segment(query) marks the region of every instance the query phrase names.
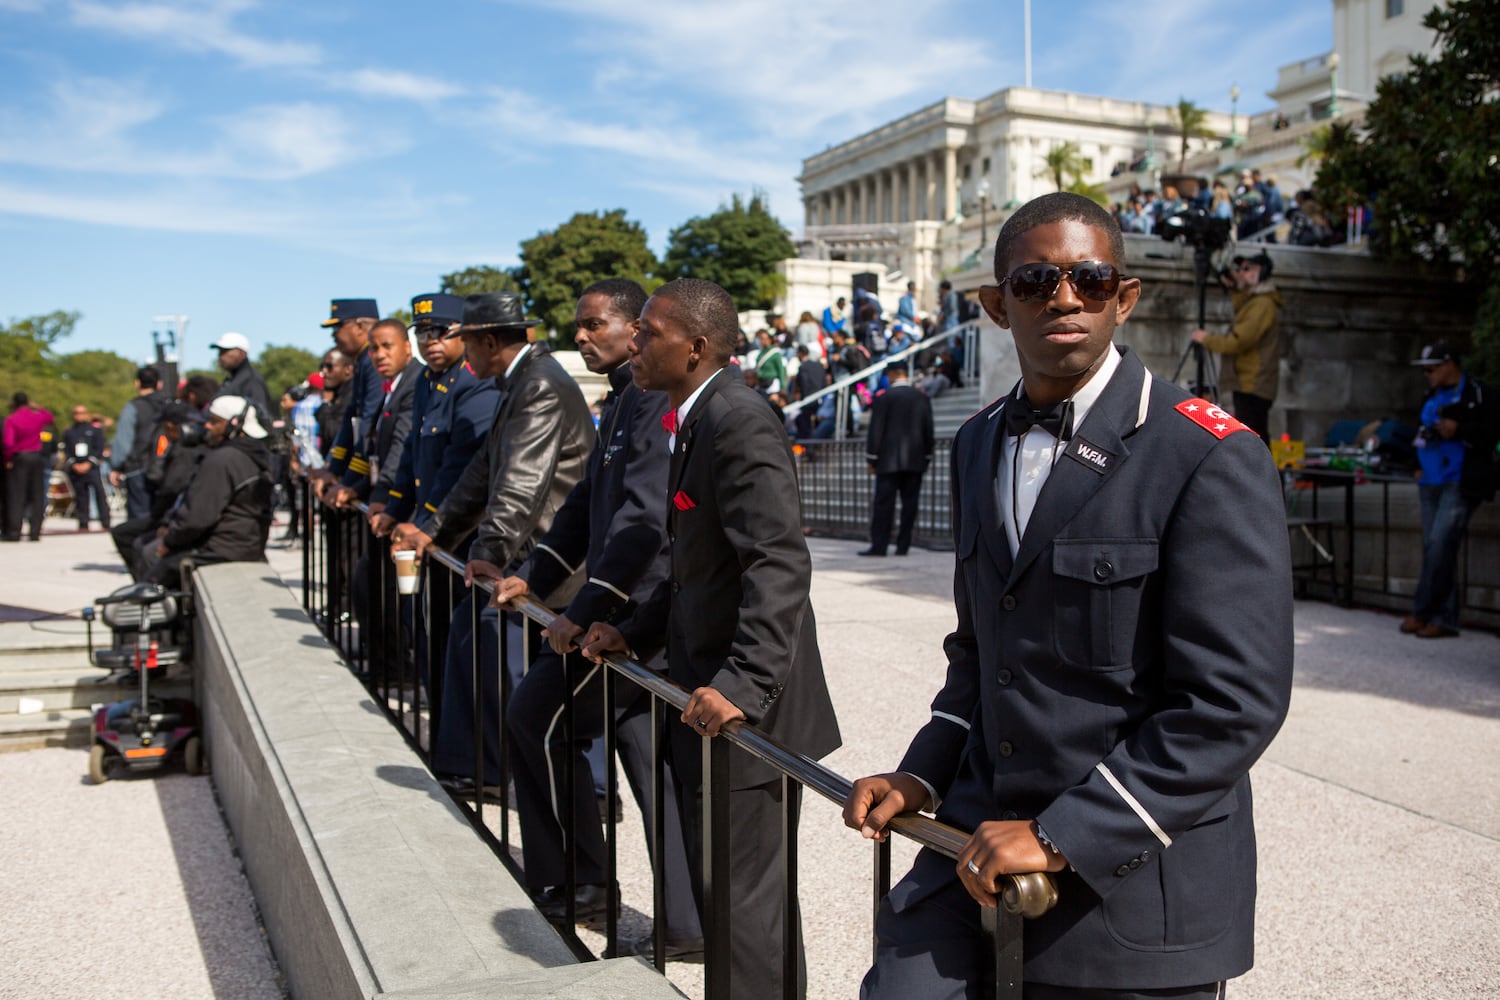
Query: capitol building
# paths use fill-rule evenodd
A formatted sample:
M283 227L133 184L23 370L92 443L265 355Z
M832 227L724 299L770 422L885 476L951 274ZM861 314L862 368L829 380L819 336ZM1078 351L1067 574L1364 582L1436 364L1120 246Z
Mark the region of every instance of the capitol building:
M960 289L988 280L990 247L996 229L1014 207L1056 189L1045 166L1050 152L1072 142L1082 163L1081 181L1101 187L1111 201L1122 201L1132 187L1161 190L1164 175L1175 173L1182 139L1172 107L1025 87L1010 87L977 99L948 97L802 160L803 225L798 258L786 262L784 312L819 311L839 295L848 296L854 274L874 274L882 301L893 302L913 280L923 309L935 308L938 281L949 276ZM1305 158L1306 138L1336 117L1359 117L1381 76L1402 70L1413 53L1431 51L1434 38L1421 23L1433 0L1333 0L1334 48L1279 68L1272 109L1250 116L1208 109L1203 126L1209 137L1191 139L1184 174L1209 179L1253 167L1277 176L1284 195L1309 185L1316 167Z

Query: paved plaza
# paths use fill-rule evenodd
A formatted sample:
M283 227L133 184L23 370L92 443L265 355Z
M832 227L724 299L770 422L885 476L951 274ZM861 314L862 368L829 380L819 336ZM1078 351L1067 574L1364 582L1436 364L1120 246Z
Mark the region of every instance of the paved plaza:
M1288 723L1254 773L1261 865L1257 967L1230 987L1231 997L1478 997L1500 992L1500 898L1500 636L1475 630L1453 640L1424 642L1397 634L1395 617L1303 601L1296 606L1297 681ZM208 781L175 774L89 786L84 751L51 749L0 755L0 779L11 813L0 827L0 909L27 919L6 921L0 931L0 998L141 996L275 998L282 992ZM857 544L814 539L814 610L845 745L826 762L847 777L894 767L943 678L942 637L952 625L950 554L915 552L908 558L856 559ZM868 959L871 852L856 835L843 829L833 804L809 800L802 822L801 877L811 997L851 997ZM0 602L14 619L32 612L72 612L124 581L106 535L49 534L42 543L0 547ZM621 862L629 923L650 895L640 871L641 839L628 822L621 838ZM700 995L700 967L672 966L673 979L690 995ZM301 570L295 551L277 548L271 562L287 578ZM898 845L894 867L903 871L912 851ZM69 628L66 622L38 621L35 628Z

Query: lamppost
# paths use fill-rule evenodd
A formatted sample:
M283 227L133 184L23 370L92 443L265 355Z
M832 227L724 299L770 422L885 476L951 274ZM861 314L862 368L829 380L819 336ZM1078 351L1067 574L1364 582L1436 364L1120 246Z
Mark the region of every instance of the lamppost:
M981 214L981 244L978 252L982 254L988 245L987 232L987 213L990 191L990 185L987 176L980 178L977 192Z
M1342 111L1338 96L1337 77L1337 71L1340 60L1339 54L1335 51L1329 54L1326 61L1330 74L1330 102L1328 106L1328 117L1332 119L1340 116Z
M1231 132L1228 144L1232 147L1238 147L1242 140L1237 130L1237 104L1240 94L1240 90L1237 83L1232 85L1230 93L1231 101Z

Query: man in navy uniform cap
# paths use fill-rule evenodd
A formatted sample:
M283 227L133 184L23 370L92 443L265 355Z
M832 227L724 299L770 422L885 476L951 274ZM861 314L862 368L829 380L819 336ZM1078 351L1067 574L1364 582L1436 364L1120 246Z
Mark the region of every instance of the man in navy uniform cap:
M357 444L376 420L383 400L382 379L368 354L370 335L379 318L375 299L336 299L331 302L330 317L320 325L332 331L332 338L342 354L354 360L351 397L328 455L328 461L324 468L309 475L314 495L332 508L334 495L347 471ZM331 613L333 617L347 616L348 573L351 569L342 550L341 534L336 525L327 534L328 593L332 598ZM347 512L329 517L350 517Z
M327 464L314 481L314 489L320 499L327 488L335 489L345 473L357 443L376 418L383 398L382 380L367 353L371 331L380 317L375 299L336 299L331 301L330 318L320 324L331 331L332 339L341 352L355 361L352 398L329 453Z
M501 398L493 380L478 378L464 358L464 343L456 331L462 318L463 298L445 293L433 293L412 298L413 328L427 366L415 385L413 404L413 428L392 479L377 485L370 498L369 520L372 531L381 538L389 535L401 524L426 535L440 503L485 442ZM433 588L427 606L437 612L431 620L417 619L423 633L416 643L420 669L425 670L428 644L441 652L447 636L450 576L441 572L430 575L428 585ZM468 551L467 539L456 546L453 553L462 559ZM429 688L435 706L441 691Z

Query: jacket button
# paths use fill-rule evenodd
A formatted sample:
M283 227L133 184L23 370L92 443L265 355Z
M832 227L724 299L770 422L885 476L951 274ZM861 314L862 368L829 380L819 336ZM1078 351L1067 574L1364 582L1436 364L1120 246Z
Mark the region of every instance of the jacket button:
M1006 594L1002 599L1001 604L1003 609L1007 611L1013 611L1017 605L1017 600L1013 594Z
M1094 568L1094 573L1097 579L1102 580L1107 580L1112 576L1113 570L1112 564L1107 560L1100 560Z
M1012 670L1003 668L998 671L998 680L1001 685L1009 685L1013 678Z
M1133 859L1129 862L1128 866L1130 870L1135 870L1142 866L1142 861L1138 858L1137 859Z
M1006 810L1001 815L1001 819L1005 821L1013 821L1019 818L1018 813L1013 810Z
M677 593L680 592L680 584L674 578L670 583L670 588L673 593Z
M1001 741L998 746L998 752L1003 757L1010 757L1013 752L1013 745L1008 741Z
M675 532L668 531L669 542L675 543Z
M1129 875L1132 869L1125 865L1120 865L1115 871L1115 875L1118 877L1123 877Z

